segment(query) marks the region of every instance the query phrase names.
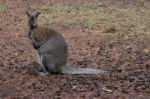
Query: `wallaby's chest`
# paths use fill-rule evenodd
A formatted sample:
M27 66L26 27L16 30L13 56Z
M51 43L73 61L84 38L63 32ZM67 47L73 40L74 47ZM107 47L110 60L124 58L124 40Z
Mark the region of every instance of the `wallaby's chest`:
M33 29L31 34L33 35L34 39L39 40L46 40L47 38L47 30L39 27L40 28Z
M46 30L41 28L36 28L32 30L29 30L29 31L28 35L31 40L33 45L35 49L38 49L41 45L45 43L47 39Z

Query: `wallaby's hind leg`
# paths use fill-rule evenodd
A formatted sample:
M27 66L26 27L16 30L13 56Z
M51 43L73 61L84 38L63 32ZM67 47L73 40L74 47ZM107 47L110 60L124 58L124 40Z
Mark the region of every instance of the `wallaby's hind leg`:
M41 54L40 59L40 64L43 68L42 72L41 73L43 72L44 74L48 74L48 71L45 67L43 63L43 56Z
M55 62L56 61L52 59L54 59L53 56L45 54L43 55L41 55L42 63L45 69L45 71L49 73L49 74L56 73L60 73L60 72L56 66Z

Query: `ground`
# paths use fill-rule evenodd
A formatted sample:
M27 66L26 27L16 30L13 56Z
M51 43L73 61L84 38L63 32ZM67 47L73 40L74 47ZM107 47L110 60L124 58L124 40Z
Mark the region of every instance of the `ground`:
M0 99L149 99L150 97L150 9L150 4L149 0L76 0L6 0L0 0L0 71ZM121 69L121 71L113 72L109 74L99 75L55 75L57 74L41 76L43 75L37 75L33 73L37 63L37 56L27 35L27 17L24 13L30 8L34 11L40 11L42 12L38 21L41 26L52 28L60 32L65 38L69 47L69 53L68 64L77 67L88 67L108 69Z

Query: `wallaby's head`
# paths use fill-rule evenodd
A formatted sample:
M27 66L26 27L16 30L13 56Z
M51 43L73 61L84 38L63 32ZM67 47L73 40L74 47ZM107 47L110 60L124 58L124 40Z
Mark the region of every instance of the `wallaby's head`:
M40 12L33 13L27 12L26 13L28 17L28 24L29 28L33 29L33 28L37 27L38 23L37 25L37 19L40 14Z

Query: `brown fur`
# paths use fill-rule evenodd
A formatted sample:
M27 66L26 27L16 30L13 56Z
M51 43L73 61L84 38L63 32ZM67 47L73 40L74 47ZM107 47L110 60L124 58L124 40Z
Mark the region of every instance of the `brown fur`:
M56 35L55 31L51 29L44 28L39 26L36 27L36 28L32 30L33 36L38 39L40 40L44 40L42 41L47 40L49 40L47 39L54 37L52 36Z

